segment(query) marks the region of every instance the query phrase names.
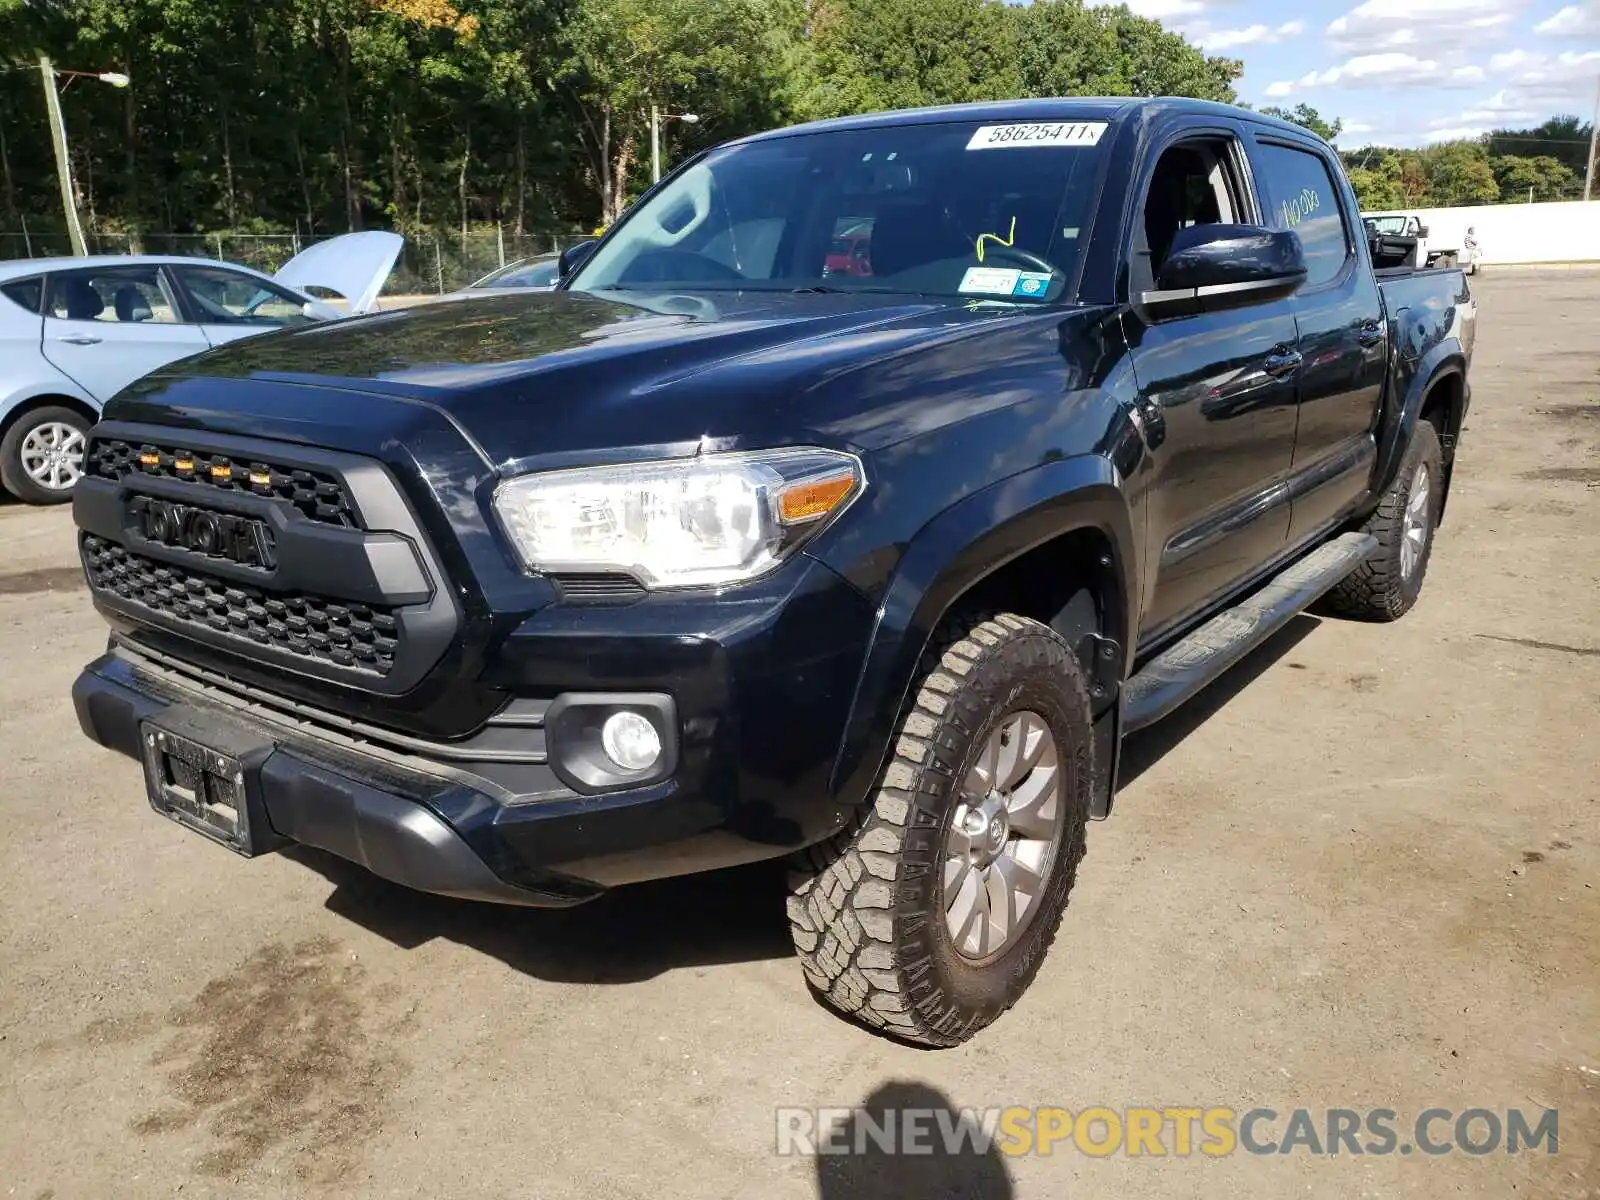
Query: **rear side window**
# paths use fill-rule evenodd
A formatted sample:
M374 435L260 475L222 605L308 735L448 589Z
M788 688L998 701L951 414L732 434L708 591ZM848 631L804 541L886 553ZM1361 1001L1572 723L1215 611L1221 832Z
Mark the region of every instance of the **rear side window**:
M60 273L52 276L47 315L58 319L122 324L143 323L163 324L179 322L179 318L161 281L159 266L123 266Z
M27 279L15 280L0 284L0 294L29 313L38 314L41 308L43 285L42 276Z
M1308 271L1305 287L1312 288L1331 282L1340 274L1352 250L1341 207L1339 190L1325 160L1315 153L1282 145L1258 144L1257 156L1269 202L1266 206L1269 225L1278 230L1293 230L1302 238Z

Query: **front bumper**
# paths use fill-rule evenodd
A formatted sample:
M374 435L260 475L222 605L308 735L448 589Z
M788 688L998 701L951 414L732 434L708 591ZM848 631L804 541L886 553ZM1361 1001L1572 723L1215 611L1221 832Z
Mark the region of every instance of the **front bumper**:
M789 579L772 581L773 596L738 596L719 603L665 596L618 608L552 607L532 616L499 645L492 668L501 687L517 696L472 737L433 742L300 703L118 634L110 652L88 665L73 688L80 723L91 740L139 758L142 724L223 727L212 746L247 746L238 756L273 837L323 848L399 883L427 892L508 903L550 905L585 900L612 886L778 857L831 836L853 815L852 801L830 792L829 781L874 617L870 605L826 567L800 560ZM563 700L615 699L615 694L663 700L677 739L665 775L598 789L569 768L583 732L562 719Z
M587 899L600 889L554 875L511 883L499 877L438 814L434 806L468 786L459 781L435 776L390 759L368 759L290 728L242 719L197 689L191 690L170 676L113 651L90 664L73 685L73 699L81 728L94 742L138 759L142 723L153 718L217 732L214 736L257 740L261 752L247 757L245 790L261 798L273 842L294 842L323 849L409 888L453 897L522 905L561 906ZM477 792L480 803L493 804L494 798Z

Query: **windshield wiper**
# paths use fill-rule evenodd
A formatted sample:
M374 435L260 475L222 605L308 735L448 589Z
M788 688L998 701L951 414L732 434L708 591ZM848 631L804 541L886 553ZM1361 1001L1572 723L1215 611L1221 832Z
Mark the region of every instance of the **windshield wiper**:
M791 289L792 294L838 294L850 290L860 290L858 289L847 289L826 285L817 284L798 287Z

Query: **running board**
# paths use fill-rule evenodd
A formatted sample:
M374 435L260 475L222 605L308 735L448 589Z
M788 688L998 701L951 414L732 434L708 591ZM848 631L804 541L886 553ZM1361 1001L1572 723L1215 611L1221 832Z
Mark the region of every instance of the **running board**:
M1123 731L1137 730L1160 720L1188 701L1339 582L1378 546L1375 536L1352 532L1335 538L1292 565L1233 608L1224 611L1150 661L1124 685Z

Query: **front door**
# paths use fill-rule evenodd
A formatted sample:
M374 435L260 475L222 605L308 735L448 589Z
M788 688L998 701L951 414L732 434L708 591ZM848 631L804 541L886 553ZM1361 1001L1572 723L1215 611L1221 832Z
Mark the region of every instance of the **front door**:
M42 343L44 357L102 404L131 382L166 364L208 348L209 343L197 325L184 323L181 310L167 289L159 265L75 269L53 273L48 280Z
M1264 195L1267 223L1277 229L1294 229L1304 248L1309 274L1292 300L1299 331L1299 414L1290 489L1292 510L1290 542L1309 539L1328 527L1366 495L1376 458L1376 430L1386 369L1387 342L1377 281L1363 259L1358 241L1362 228L1354 201L1322 149L1263 134L1258 135L1251 154Z
M1152 287L1175 231L1197 223L1247 223L1255 220L1257 208L1243 170L1238 138L1230 134L1189 137L1164 149L1145 185L1142 218L1135 224L1129 268L1131 303L1126 327L1139 394L1138 412L1154 469L1147 486L1145 590L1141 642L1147 644L1223 598L1285 549L1290 517L1283 483L1290 469L1295 433L1295 319L1290 300L1275 300L1225 311L1155 319L1142 313L1137 294Z
M314 319L305 313L305 301L292 293L254 275L224 267L207 265L179 265L173 269L193 315L211 345L215 345L291 325L309 324Z

